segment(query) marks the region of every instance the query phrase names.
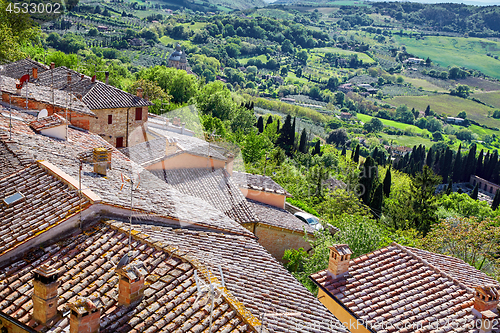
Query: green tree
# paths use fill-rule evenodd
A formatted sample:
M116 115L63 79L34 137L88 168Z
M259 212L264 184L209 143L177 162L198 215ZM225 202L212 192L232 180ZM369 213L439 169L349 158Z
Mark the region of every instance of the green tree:
M498 189L495 194L494 198L491 205L491 209L494 211L496 211L500 204L500 192Z
M361 193L360 197L364 204L369 205L371 201L371 196L374 183L378 177L377 167L375 166L375 162L371 156L368 156L365 161L361 167L361 171L360 175L359 184Z
M389 197L391 190L392 179L391 170L391 166L388 167L383 183L383 192L386 197Z
M434 174L428 166L424 166L422 172L417 173L412 179L411 188L411 206L414 212L413 226L425 235L430 231L431 227L437 220L436 212L437 208L435 193L437 185L441 183L441 177Z
M304 128L302 131L300 138L300 142L298 151L304 154L308 153L307 137L306 129Z
M459 182L461 179L462 173L462 169L461 150L461 144L460 144L457 152L455 158L453 166L453 181L455 182Z
M211 114L223 121L231 119L233 115L231 113L236 106L231 97L231 94L228 88L220 81L215 81L209 83L202 88L196 97L197 106L200 111L205 114Z
M264 126L263 117L261 116L260 115L257 122L257 126L259 133L262 133L264 130Z
M167 93L173 97L173 102L178 103L185 103L197 95L199 82L195 75L188 75L186 71L173 68L167 68L163 66L156 66L142 71L139 73L139 77L155 82ZM209 99L209 96L203 96L200 100ZM202 111L210 112L211 111L206 109ZM206 104L201 103L206 107Z
M352 153L351 159L354 161L352 162L359 163L359 159L360 145L358 144L355 149Z
M470 197L475 200L479 199L478 198L478 192L479 186L477 182L472 192Z
M383 184L379 184L376 188L372 198L370 204L371 211L374 216L376 219L380 219L382 215L382 208L384 195L383 190Z
M272 147L272 144L268 138L264 135L257 135L256 131L254 130L246 135L243 143L242 154L243 159L245 163L254 163L258 161L264 157L266 152Z
M316 142L313 150L312 155L316 155L321 156L321 151L320 140L317 140Z

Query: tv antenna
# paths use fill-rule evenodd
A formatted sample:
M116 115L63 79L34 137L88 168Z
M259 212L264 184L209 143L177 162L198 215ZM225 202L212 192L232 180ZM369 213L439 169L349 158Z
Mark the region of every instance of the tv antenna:
M125 176L122 173L121 176L122 184L120 190L122 190L124 186L124 182L129 182L130 184L130 206L129 227L129 240L128 238L129 255L131 252L131 245L132 225L133 205L133 191L137 189L139 187L140 183L140 175L138 172L137 183L137 184L134 189L134 180Z
M194 271L196 285L197 287L197 297L194 303L197 303L201 297L208 293L211 300L210 315L210 320L209 333L212 333L213 316L214 304L216 299L219 300L225 293L224 288L225 290L225 283L223 273L220 265L218 266L221 279L221 283L216 283L212 282L208 283L205 283L198 277L197 270Z

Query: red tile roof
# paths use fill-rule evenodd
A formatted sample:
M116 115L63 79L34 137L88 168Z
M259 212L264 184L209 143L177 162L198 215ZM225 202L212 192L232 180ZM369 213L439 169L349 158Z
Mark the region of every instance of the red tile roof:
M473 290L460 281L465 281L471 286L476 283L498 283L485 275L457 259L434 254L425 251L404 247L394 243L389 246L350 261L348 274L335 279L324 270L312 275L311 279L341 302L360 319L369 324L375 332L478 332L467 329L467 325L474 324L475 317L472 313L473 297ZM400 329L408 325L420 325L425 328L419 331L415 329ZM440 320L441 330L431 330L429 325L436 324ZM474 271L472 279L465 276ZM464 271L454 269L460 266ZM447 327L442 323L447 320Z
M198 277L206 283L210 280L220 284L217 276L210 273L202 263L188 254L166 244L152 243L134 237L132 244L132 263L142 261L147 272L144 296L139 304L124 307L117 304L118 284L119 278L115 271L116 265L128 250L128 235L126 230L100 223L89 230L45 247L37 249L26 255L25 259L0 269L0 310L23 323L33 325L30 321L33 313L32 295L33 287L33 269L45 264L55 269L61 269L60 278L58 310L65 314L69 308L67 303L76 301L81 297L88 297L102 304L100 331L104 333L121 332L207 332L210 324L210 298L205 294L196 303L197 289L193 272L198 270ZM213 332L258 332L260 321L255 317L226 289L221 298L216 297L213 312ZM57 322L51 328L51 332L63 332L69 328L69 314Z
M68 124L68 121L61 116L57 114L53 114L53 115L36 120L31 122L30 125L35 131L39 131Z

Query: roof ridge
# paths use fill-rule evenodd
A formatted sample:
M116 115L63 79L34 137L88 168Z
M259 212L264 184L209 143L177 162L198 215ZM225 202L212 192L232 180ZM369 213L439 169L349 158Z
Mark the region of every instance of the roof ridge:
M424 265L435 271L439 274L446 278L451 280L454 283L468 292L473 294L474 292L475 291L447 273L443 271L434 265L430 263L426 260L420 257L416 254L411 251L410 249L395 242L394 242L390 244L394 246L411 256Z
M166 252L171 256L176 257L191 264L205 279L211 283L216 283L220 284L219 279L201 262L194 256L190 255L188 251L183 251L180 247L169 245L162 241L158 241L152 242L147 239L151 237L145 233L134 229L131 232L131 237L158 250ZM268 333L267 329L262 326L262 322L257 318L224 286L222 296L225 300L237 314L239 314L242 320L257 332ZM121 228L124 223L114 220L104 221L102 222L113 229L123 233L129 233L129 231Z

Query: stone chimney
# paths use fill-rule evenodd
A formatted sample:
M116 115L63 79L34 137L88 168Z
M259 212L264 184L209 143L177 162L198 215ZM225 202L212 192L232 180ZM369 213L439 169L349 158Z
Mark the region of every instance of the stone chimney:
M489 310L481 312L481 327L479 331L479 333L491 333L493 328L497 326L498 324L497 314Z
M55 67L55 63L53 62L51 62L50 67L50 69L54 69Z
M352 253L350 249L347 244L336 244L330 248L330 252L328 270L328 275L332 276L333 278L337 278L344 275L344 274L348 273L350 257Z
M71 85L72 81L72 76L70 72L68 72L67 75L67 84L70 85Z
M16 93L17 95L21 95L21 91L23 86L24 85L20 83L16 83Z
M106 71L105 74L105 83L108 84L109 84L109 71Z
M167 137L166 140L166 156L172 155L172 154L176 153L178 149L177 145L177 141L175 138L171 138Z
M145 277L147 273L143 263L140 261L136 261L118 269L116 271L120 278L118 288L118 303L121 305L128 306L137 302L140 302L143 296L145 287L144 282Z
M94 148L93 151L93 158L94 172L101 175L106 176L107 174L107 169L111 169L111 160L112 152L106 148L101 147L99 148Z
M37 79L38 77L38 69L37 67L33 67L32 70L32 75L33 79Z
M81 297L74 302L67 304L71 311L70 316L70 333L98 333L100 329L100 317L101 311L96 306L90 299Z
M496 309L499 303L500 295L499 291L499 287L495 285L484 285L475 287L474 308L477 312L490 311L497 312Z
M143 89L141 88L137 88L137 95L139 98L143 98Z
M34 289L32 297L33 305L33 320L40 324L45 325L57 317L58 296L58 289L59 283L57 280L58 276L58 272L47 265L44 265L34 270L34 276L33 285Z

